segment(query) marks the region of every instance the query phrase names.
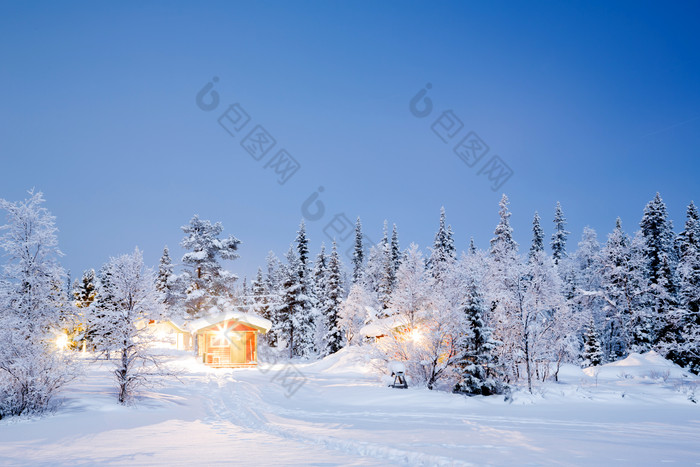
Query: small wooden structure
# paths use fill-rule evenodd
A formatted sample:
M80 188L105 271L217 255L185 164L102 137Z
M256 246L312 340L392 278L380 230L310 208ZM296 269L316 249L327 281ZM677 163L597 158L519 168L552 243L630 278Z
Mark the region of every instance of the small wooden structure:
M391 310L387 311L393 314L388 317L376 319L362 327L360 330L360 335L366 339L376 342L389 335L397 333L403 333L409 329L409 322L406 317Z
M258 335L267 333L273 324L268 320L251 313L245 313L237 311L229 311L203 317L193 321L175 322L171 321L171 325L177 332L177 348L183 350L193 350L203 363L211 367L226 368L251 367L258 365L257 352Z

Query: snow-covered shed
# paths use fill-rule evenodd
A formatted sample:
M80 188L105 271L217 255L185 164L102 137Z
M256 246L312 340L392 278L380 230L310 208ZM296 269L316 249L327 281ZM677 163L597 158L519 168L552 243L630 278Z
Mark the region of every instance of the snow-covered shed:
M403 330L407 329L410 323L404 315L398 314L394 314L388 317L374 320L360 329L360 333L363 337L378 340L385 336L397 331L400 332Z
M267 333L273 324L268 320L254 314L235 311L229 311L201 318L190 323L190 330L195 341L194 345L198 356L202 357L203 363L216 367L229 367L252 366L257 365L257 337L259 333Z
M177 331L177 348L184 350L194 350L206 365L216 367L245 367L257 365L257 346L258 334L268 332L272 325L270 321L257 315L233 310L210 315L191 321L179 321L173 320L168 323Z

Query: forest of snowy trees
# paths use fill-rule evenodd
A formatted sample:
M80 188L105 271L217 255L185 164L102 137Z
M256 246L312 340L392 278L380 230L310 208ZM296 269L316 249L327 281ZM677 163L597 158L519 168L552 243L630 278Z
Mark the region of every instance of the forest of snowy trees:
M697 209L691 201L683 230L676 235L659 193L646 206L637 232L626 234L620 219L602 244L593 229L585 227L576 248L571 248L563 209L558 202L554 209L549 253L546 247L547 240L538 212L533 215L531 243L523 254L513 237L507 198L504 194L499 206L499 220L487 250L478 250L472 240L466 252L457 253L453 232L442 209L434 242L425 254L414 244L401 251L395 224L390 231L385 222L383 239L365 257L361 221L357 220L353 260L347 279L334 247L329 260L323 248L314 262L309 261L308 243L303 222L284 262L269 254L266 274L260 269L253 285L252 302L256 310L275 324L268 338L269 345L286 349L291 357L322 357L344 346L369 344L360 331L371 323L401 323L395 327L388 326L384 335L372 349L387 361L396 359L404 361L413 380L432 388L441 380L458 392L485 394L504 391L508 384L523 383L531 390L534 381L556 378L563 362L594 366L624 358L631 353L654 350L696 374L700 369L700 226Z
M41 193L33 193L23 202L0 201L7 218L0 240L5 255L0 282L0 415L40 412L50 405L52 395L76 375L71 356L78 349L112 359L120 403L128 402L135 388L157 373L158 359L147 346L152 338L138 321L199 318L227 305L258 314L274 323L263 344L287 358L319 359L348 346L362 346L379 362L402 361L413 384L471 394L488 395L508 391L509 386L521 385L531 391L536 382L556 378L563 363L593 366L621 359L634 352L654 351L697 374L700 370L700 215L691 201L682 230L676 234L659 193L645 207L638 231L626 233L619 218L605 240L599 240L596 232L586 226L577 245L572 249L561 204L554 206L552 232L549 243L539 213L533 215L531 244L523 249L514 241L507 196L500 200L497 223L489 247L482 251L471 241L466 251L458 252L444 208L440 213L433 244L424 252L414 243L401 250L397 226L385 223L381 242L364 246L362 224L357 218L353 260L346 270L335 242L312 257L303 220L283 260L271 252L250 283L227 271L221 261L237 259L240 241L233 236L223 237L224 226L195 216L182 228L184 256L175 264L166 246L156 272L145 267L140 250L108 260L97 272L91 268L71 284L61 267L54 219L46 209ZM362 330L369 326L381 330L379 339L365 337Z

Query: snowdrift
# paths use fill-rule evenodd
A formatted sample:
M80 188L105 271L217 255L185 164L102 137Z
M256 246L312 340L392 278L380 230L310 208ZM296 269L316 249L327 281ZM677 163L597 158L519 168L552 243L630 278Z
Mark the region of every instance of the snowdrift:
M583 370L584 373L590 377L597 377L599 381L604 380L634 379L647 380L690 379L694 379L694 376L677 365L670 361L665 359L655 351L651 351L643 354L632 353L625 359L603 365L599 367L590 367Z

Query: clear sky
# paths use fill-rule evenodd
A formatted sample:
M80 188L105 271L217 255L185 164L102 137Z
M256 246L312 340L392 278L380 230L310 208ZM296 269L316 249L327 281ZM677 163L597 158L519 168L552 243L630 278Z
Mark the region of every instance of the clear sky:
M227 266L241 276L252 274L270 249L282 256L295 235L304 202L320 187L321 214L315 201L307 205L308 228L314 254L331 229L343 230L341 214L353 221L359 214L370 238L379 240L384 219L397 224L403 248L412 240L424 247L431 243L443 205L460 249L466 249L470 235L484 249L497 222L497 205L502 191L510 196L516 240L529 244L533 212L538 209L548 236L555 203L561 201L575 245L585 224L595 228L603 241L619 214L627 231L636 230L645 204L660 190L678 230L690 199L700 202L700 2L335 2L1 2L0 10L0 197L16 201L32 186L44 192L48 207L57 217L65 265L74 276L138 245L153 266L166 243L179 258L180 227L194 214L219 222L242 241L239 259ZM470 167L452 151L469 132L476 132L490 151ZM258 161L240 144L260 124L277 143ZM274 170L278 150L285 149L301 166L283 185ZM408 104L427 85L432 112L417 118ZM493 190L504 179L488 180L494 154L510 167L513 176ZM198 107L196 95L211 81L219 104L205 91ZM229 109L235 103L249 116L236 120ZM413 105L416 114L427 107L420 96ZM223 115L231 133L218 124Z

